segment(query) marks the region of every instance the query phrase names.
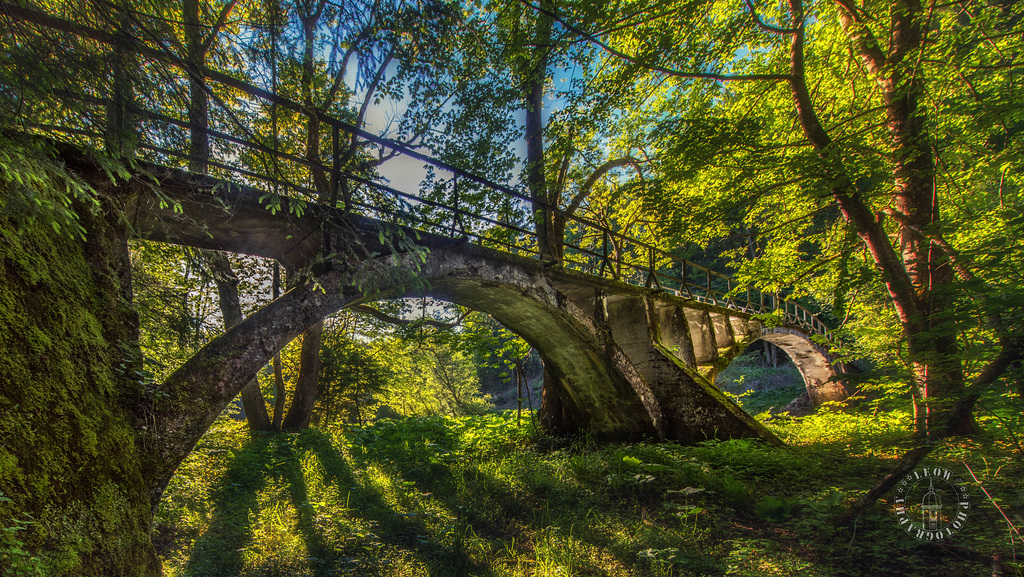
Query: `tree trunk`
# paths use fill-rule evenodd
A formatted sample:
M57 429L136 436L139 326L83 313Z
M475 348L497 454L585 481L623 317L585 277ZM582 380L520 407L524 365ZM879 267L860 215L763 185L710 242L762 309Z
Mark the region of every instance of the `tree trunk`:
M275 396L275 400L273 412L272 429L275 431L281 431L284 415L284 410L286 402L286 390L283 378L280 353L278 352L273 356L272 363L274 375Z
M524 381L521 361L517 361L513 371L516 382L517 390L517 426L521 424L522 403L523 397L523 381Z
M835 0L843 27L879 88L885 103L894 167L894 191L891 198L894 215L899 221L898 246L893 248L882 222L863 201L833 141L817 117L806 83L804 61L804 15L801 0L789 0L791 20L796 28L791 40L790 87L801 128L821 159L823 171L830 176L833 196L847 222L855 229L881 271L908 344L909 367L914 377L915 407L923 400L916 422L918 433L927 434L936 427L948 427L942 412L931 407L935 400L953 400L959 396L964 386L954 324L941 320L950 308L952 272L939 248L922 236L921 231L937 224L939 215L934 188L934 170L925 112L919 105L923 91L920 77L912 68L922 44L921 6L912 0L905 0L893 8L890 54L885 55L857 10L844 0ZM955 428L964 433L974 429L973 419L969 413Z
M313 325L303 333L300 355L300 368L292 401L287 414L282 424L282 430L295 432L308 427L310 422L313 408L317 397L320 368L320 347L323 329L323 320Z
M560 396L546 368L543 374L543 381L541 401L541 405L538 411L538 419L542 428L550 434L555 435L560 435L566 433L566 428L565 415Z
M545 161L543 111L544 88L547 81L547 68L553 21L549 15L542 12L537 15L534 38L537 54L536 58L524 72L525 137L527 153L526 180L529 189L540 260L554 264L560 264L562 259L561 250L561 239L556 237L554 228L555 208L548 190Z
M272 427L274 431L281 431L286 397L286 391L282 373L281 358L279 350L274 356L272 360L274 376L275 398L273 413ZM272 293L272 297L275 301L279 298L281 285L280 264L275 262L273 268Z
M201 25L199 15L199 0L183 0L182 6L186 54L185 61L189 84L188 120L190 129L189 164L189 171L199 174L207 174L210 154L209 139L207 132L209 122L207 97L204 84L202 71L205 65L206 50L203 44L203 33L204 29Z
M320 347L324 323L320 320L303 334L300 355L300 364L294 394L286 416L280 423L281 430L298 431L309 426L318 391L320 371ZM316 116L312 98L314 75L313 58L315 27L319 18L323 4L319 3L314 13L302 16L304 46L301 85L304 103L313 114L309 118L306 125L306 158L310 163L311 174L317 194L317 200L322 203L328 202L330 197L329 183L326 172L320 167L320 123ZM276 406L274 422L278 422ZM279 398L283 401L283 393Z
M240 323L243 318L237 287L239 281L233 271L227 256L220 252L208 250L203 251L203 255L211 270L218 289L219 303L224 321L225 331ZM241 397L244 414L251 431L269 431L273 430L264 399L260 390L258 380L254 378L242 388Z

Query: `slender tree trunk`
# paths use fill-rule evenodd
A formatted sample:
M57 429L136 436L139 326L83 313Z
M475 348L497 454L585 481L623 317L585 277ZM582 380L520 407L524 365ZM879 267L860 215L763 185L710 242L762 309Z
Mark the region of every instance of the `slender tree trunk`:
M329 183L326 172L320 167L320 123L316 116L312 96L315 70L313 56L316 26L322 12L323 3L319 2L310 14L302 15L304 46L301 85L303 100L308 109L313 112L307 121L306 132L306 158L310 163L310 170L318 201L322 203L328 202L330 197ZM297 431L309 426L313 410L318 394L320 370L320 348L324 326L322 321L312 326L303 334L300 355L300 365L293 398L287 413L281 424L281 429L289 431Z
M138 60L130 46L131 20L122 16L110 58L111 66L111 91L106 109L105 145L108 153L114 157L130 158L134 155L138 137L131 111L135 90L134 86L137 75Z
M281 431L284 412L286 393L282 372L280 351L274 354L272 363L274 372L275 396L275 400L272 425L273 430L277 431ZM275 261L273 270L272 291L273 300L277 300L280 294L281 281L280 274L280 264Z
M524 94L524 104L526 109L525 124L525 137L527 153L527 183L530 193L540 256L542 261L560 264L562 259L560 238L556 238L554 227L555 207L548 189L545 162L543 111L544 107L544 90L547 79L547 68L549 57L553 20L548 14L542 12L537 15L534 43L537 56L525 71Z
M298 431L309 426L310 421L318 390L318 380L321 366L319 353L323 329L323 320L313 325L303 333L300 355L300 369L290 407L282 425L282 430L291 431Z
M214 279L218 288L219 302L226 331L243 321L243 317L237 287L239 281L233 270L227 257L222 253L215 251L203 251L203 255L213 274ZM259 385L258 380L254 378L240 392L245 417L251 431L269 431L273 429Z
M189 171L203 175L207 173L210 154L209 138L206 132L209 124L208 102L203 81L203 70L206 58L206 50L203 44L203 28L200 22L198 0L183 0L182 4L186 54L185 61L189 84L189 93L188 120L190 128Z
M203 40L203 28L200 23L198 0L183 0L182 6L186 51L186 65L189 78L190 96L188 110L190 130L189 171L198 174L207 174L210 154L209 137L206 131L209 125L208 104L202 73L205 63L207 50ZM243 321L243 317L237 288L238 280L226 255L214 251L204 251L204 257L212 273L218 288L219 303L226 331ZM253 379L242 390L241 397L244 415L251 431L271 431L271 424L257 379Z
M517 427L521 424L523 385L523 377L521 365L521 362L517 361L514 372L517 388Z

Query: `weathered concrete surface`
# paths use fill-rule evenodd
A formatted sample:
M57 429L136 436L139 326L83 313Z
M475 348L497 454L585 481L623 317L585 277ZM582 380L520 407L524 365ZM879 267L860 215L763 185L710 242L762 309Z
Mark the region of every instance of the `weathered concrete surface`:
M746 437L753 434L768 439L775 439L764 427L723 395L721 391L673 352L664 342L664 336L674 328L681 328L685 320L681 303L673 303L670 298L646 294L608 299L608 323L614 338L649 385L660 404L664 418L664 437L683 442L692 443L712 438ZM666 320L663 330L662 319Z
M664 438L660 404L648 385L607 331L547 282L543 269L530 260L505 258L499 253L471 245L433 246L420 272L430 287L413 294L424 294L488 313L539 351L550 377L549 384L557 387L564 409L576 427L589 430L597 439L630 440L644 438Z

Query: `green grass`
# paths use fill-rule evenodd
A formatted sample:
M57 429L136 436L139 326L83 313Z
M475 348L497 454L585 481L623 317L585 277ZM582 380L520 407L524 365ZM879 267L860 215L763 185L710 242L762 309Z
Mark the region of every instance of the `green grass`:
M892 458L905 447L905 415L826 412L806 419L773 421L769 425L792 445L780 448L748 440L704 443L690 448L664 442L598 446L584 438L563 440L536 435L526 419L520 428L511 412L460 419L430 418L381 421L371 426L323 429L249 439L239 422L222 418L183 465L168 490L158 515L158 544L167 576L367 575L371 576L814 575L991 575L991 552L1002 551L1009 576L1022 569L1013 565L1006 524L992 505L978 498L966 528L947 543L923 544L904 534L884 502L859 519L855 527L835 527L832 520L850 501L887 473ZM965 441L939 449L931 462L965 470L964 459L1010 511L1024 511L1024 496L1016 480L1024 477L1020 459L1012 456L1008 438L995 430L981 441Z

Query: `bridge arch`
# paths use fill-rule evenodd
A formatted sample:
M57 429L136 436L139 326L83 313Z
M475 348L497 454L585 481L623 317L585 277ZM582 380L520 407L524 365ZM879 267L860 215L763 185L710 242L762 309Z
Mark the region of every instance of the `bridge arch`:
M554 387L562 401L566 430L585 429L599 439L618 440L648 438L695 442L711 438L760 437L775 441L774 436L728 399L713 384L665 346L662 336L670 333L670 320L683 314L663 311L653 294L633 286L543 266L538 261L447 239L422 239L431 248L419 265L419 275L429 286L381 290L380 298L428 296L485 312L532 345L544 360L547 376L545 386ZM409 255L403 259L410 267L420 259ZM672 296L676 308L682 300Z
M545 386L555 386L570 418L569 427L589 430L597 439L616 440L663 437L663 417L659 401L608 333L592 318L552 286L534 260L511 258L471 245L434 246L421 264L419 273L426 286L381 291L384 297L426 296L461 305L489 314L536 349L544 362L549 378Z
M842 371L843 367L837 365L826 351L806 334L801 331L786 327L763 328L760 339L779 347L788 355L804 379L807 394L813 406L817 407L826 402L842 400L850 395L844 383L834 380L837 373Z
M849 396L850 392L844 383L833 378L845 368L840 364L835 362L823 347L814 341L804 332L796 328L787 326L762 327L755 339L743 343L730 352L728 362L722 368L726 366L757 342L764 341L776 346L788 356L802 377L806 396L811 407L816 408L829 401L839 401Z
M606 278L544 265L540 261L315 205L294 212L285 198L276 215L259 204L260 192L228 183L210 194L206 181L198 182L189 174L163 171L158 179L161 189L180 202L173 213L144 190L136 191L131 201L130 219L136 236L153 240L270 257L295 267L318 262L318 255L334 255L312 267L327 291L348 291L344 299L325 293L316 307L319 318L345 307L374 299L427 295L486 312L534 346L545 362L549 384L560 393L568 429L587 429L600 439L621 440L647 437L693 443L711 438L760 437L775 440L773 435L723 395L691 360L701 337L724 330L740 341L746 341L755 327L748 313L681 298L670 292L647 289ZM264 346L258 351L244 352L246 371L236 370L224 378L255 374L271 347ZM694 335L673 334L674 327L689 325L699 328ZM280 334L270 339L281 346L284 324L266 329ZM687 318L700 307L713 310L690 323ZM719 347L733 347L722 338L707 351L716 356ZM288 322L288 331L305 330L301 323ZM372 287L377 291L366 297L357 287ZM417 282L401 271L416 270ZM307 308L296 296L295 308ZM404 240L389 244L388 238Z

